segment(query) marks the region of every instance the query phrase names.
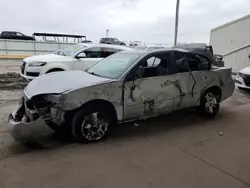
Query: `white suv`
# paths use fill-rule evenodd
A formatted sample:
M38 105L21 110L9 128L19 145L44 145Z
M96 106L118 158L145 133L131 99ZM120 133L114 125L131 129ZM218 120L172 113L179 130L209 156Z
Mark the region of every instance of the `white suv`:
M131 50L131 48L123 46L118 45L96 44L79 44L70 47L53 54L41 55L37 55L25 58L21 67L21 76L28 80L32 80L37 77L44 74L58 71L75 70L85 70L99 61L108 56L117 52L125 50Z

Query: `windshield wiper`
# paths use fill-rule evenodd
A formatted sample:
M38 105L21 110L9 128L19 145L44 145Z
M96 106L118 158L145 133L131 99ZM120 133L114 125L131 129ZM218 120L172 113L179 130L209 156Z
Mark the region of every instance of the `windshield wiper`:
M100 77L101 77L101 76L93 72L89 72L88 69L85 71L92 75L94 75Z

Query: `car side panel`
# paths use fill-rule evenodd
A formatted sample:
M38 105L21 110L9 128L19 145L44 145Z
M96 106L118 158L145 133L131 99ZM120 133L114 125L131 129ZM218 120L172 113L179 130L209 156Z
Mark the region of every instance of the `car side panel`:
M173 109L174 99L176 96L176 90L175 83L176 79L174 75L167 75L163 76L144 78L133 81L127 82L126 81L124 89L124 118L127 120L131 119L135 119L146 118L158 115L159 114L165 114L171 112Z
M193 78L190 73L185 73L177 74L178 79L179 95L175 100L174 105L175 105L175 109L181 109L198 105L200 104L200 98L204 93L206 90L214 86L216 86L220 88L222 92L221 101L222 101L231 96L234 90L234 81L232 80L231 73L229 68L221 68L223 69L212 70L200 71L196 71L192 72Z
M54 63L49 63L45 65L45 66L41 68L40 75L46 74L49 71L53 69L61 69L66 71L67 70L72 70L73 68L73 62L60 62L56 63L56 62Z
M68 111L80 108L83 105L88 102L95 100L104 100L109 102L113 104L117 113L118 121L124 120L123 119L123 108L122 93L122 89L123 81L110 81L112 82L103 83L96 85L71 91L68 92L63 94L61 103L60 105L63 110Z

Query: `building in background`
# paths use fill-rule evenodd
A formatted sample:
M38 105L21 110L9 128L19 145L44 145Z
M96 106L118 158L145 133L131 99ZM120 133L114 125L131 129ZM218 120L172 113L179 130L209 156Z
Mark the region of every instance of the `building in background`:
M233 72L237 72L242 69L250 65L250 14L248 15L230 22L215 28L211 30L210 39L210 43L213 47L214 53L223 55L223 58L225 62L225 65L228 66L232 67Z

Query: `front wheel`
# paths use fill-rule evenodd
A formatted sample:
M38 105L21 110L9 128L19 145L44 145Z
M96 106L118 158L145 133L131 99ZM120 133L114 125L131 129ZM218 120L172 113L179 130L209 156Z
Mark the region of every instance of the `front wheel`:
M203 114L208 117L213 117L218 113L220 105L219 101L220 97L221 96L216 95L214 92L210 91L207 92L202 96L200 104L200 109L202 113Z
M83 142L85 143L97 141L105 137L108 133L108 131L110 127L113 123L113 118L111 114L101 106L95 106L86 105L82 110L75 114L72 124L72 134L75 139L79 142Z

